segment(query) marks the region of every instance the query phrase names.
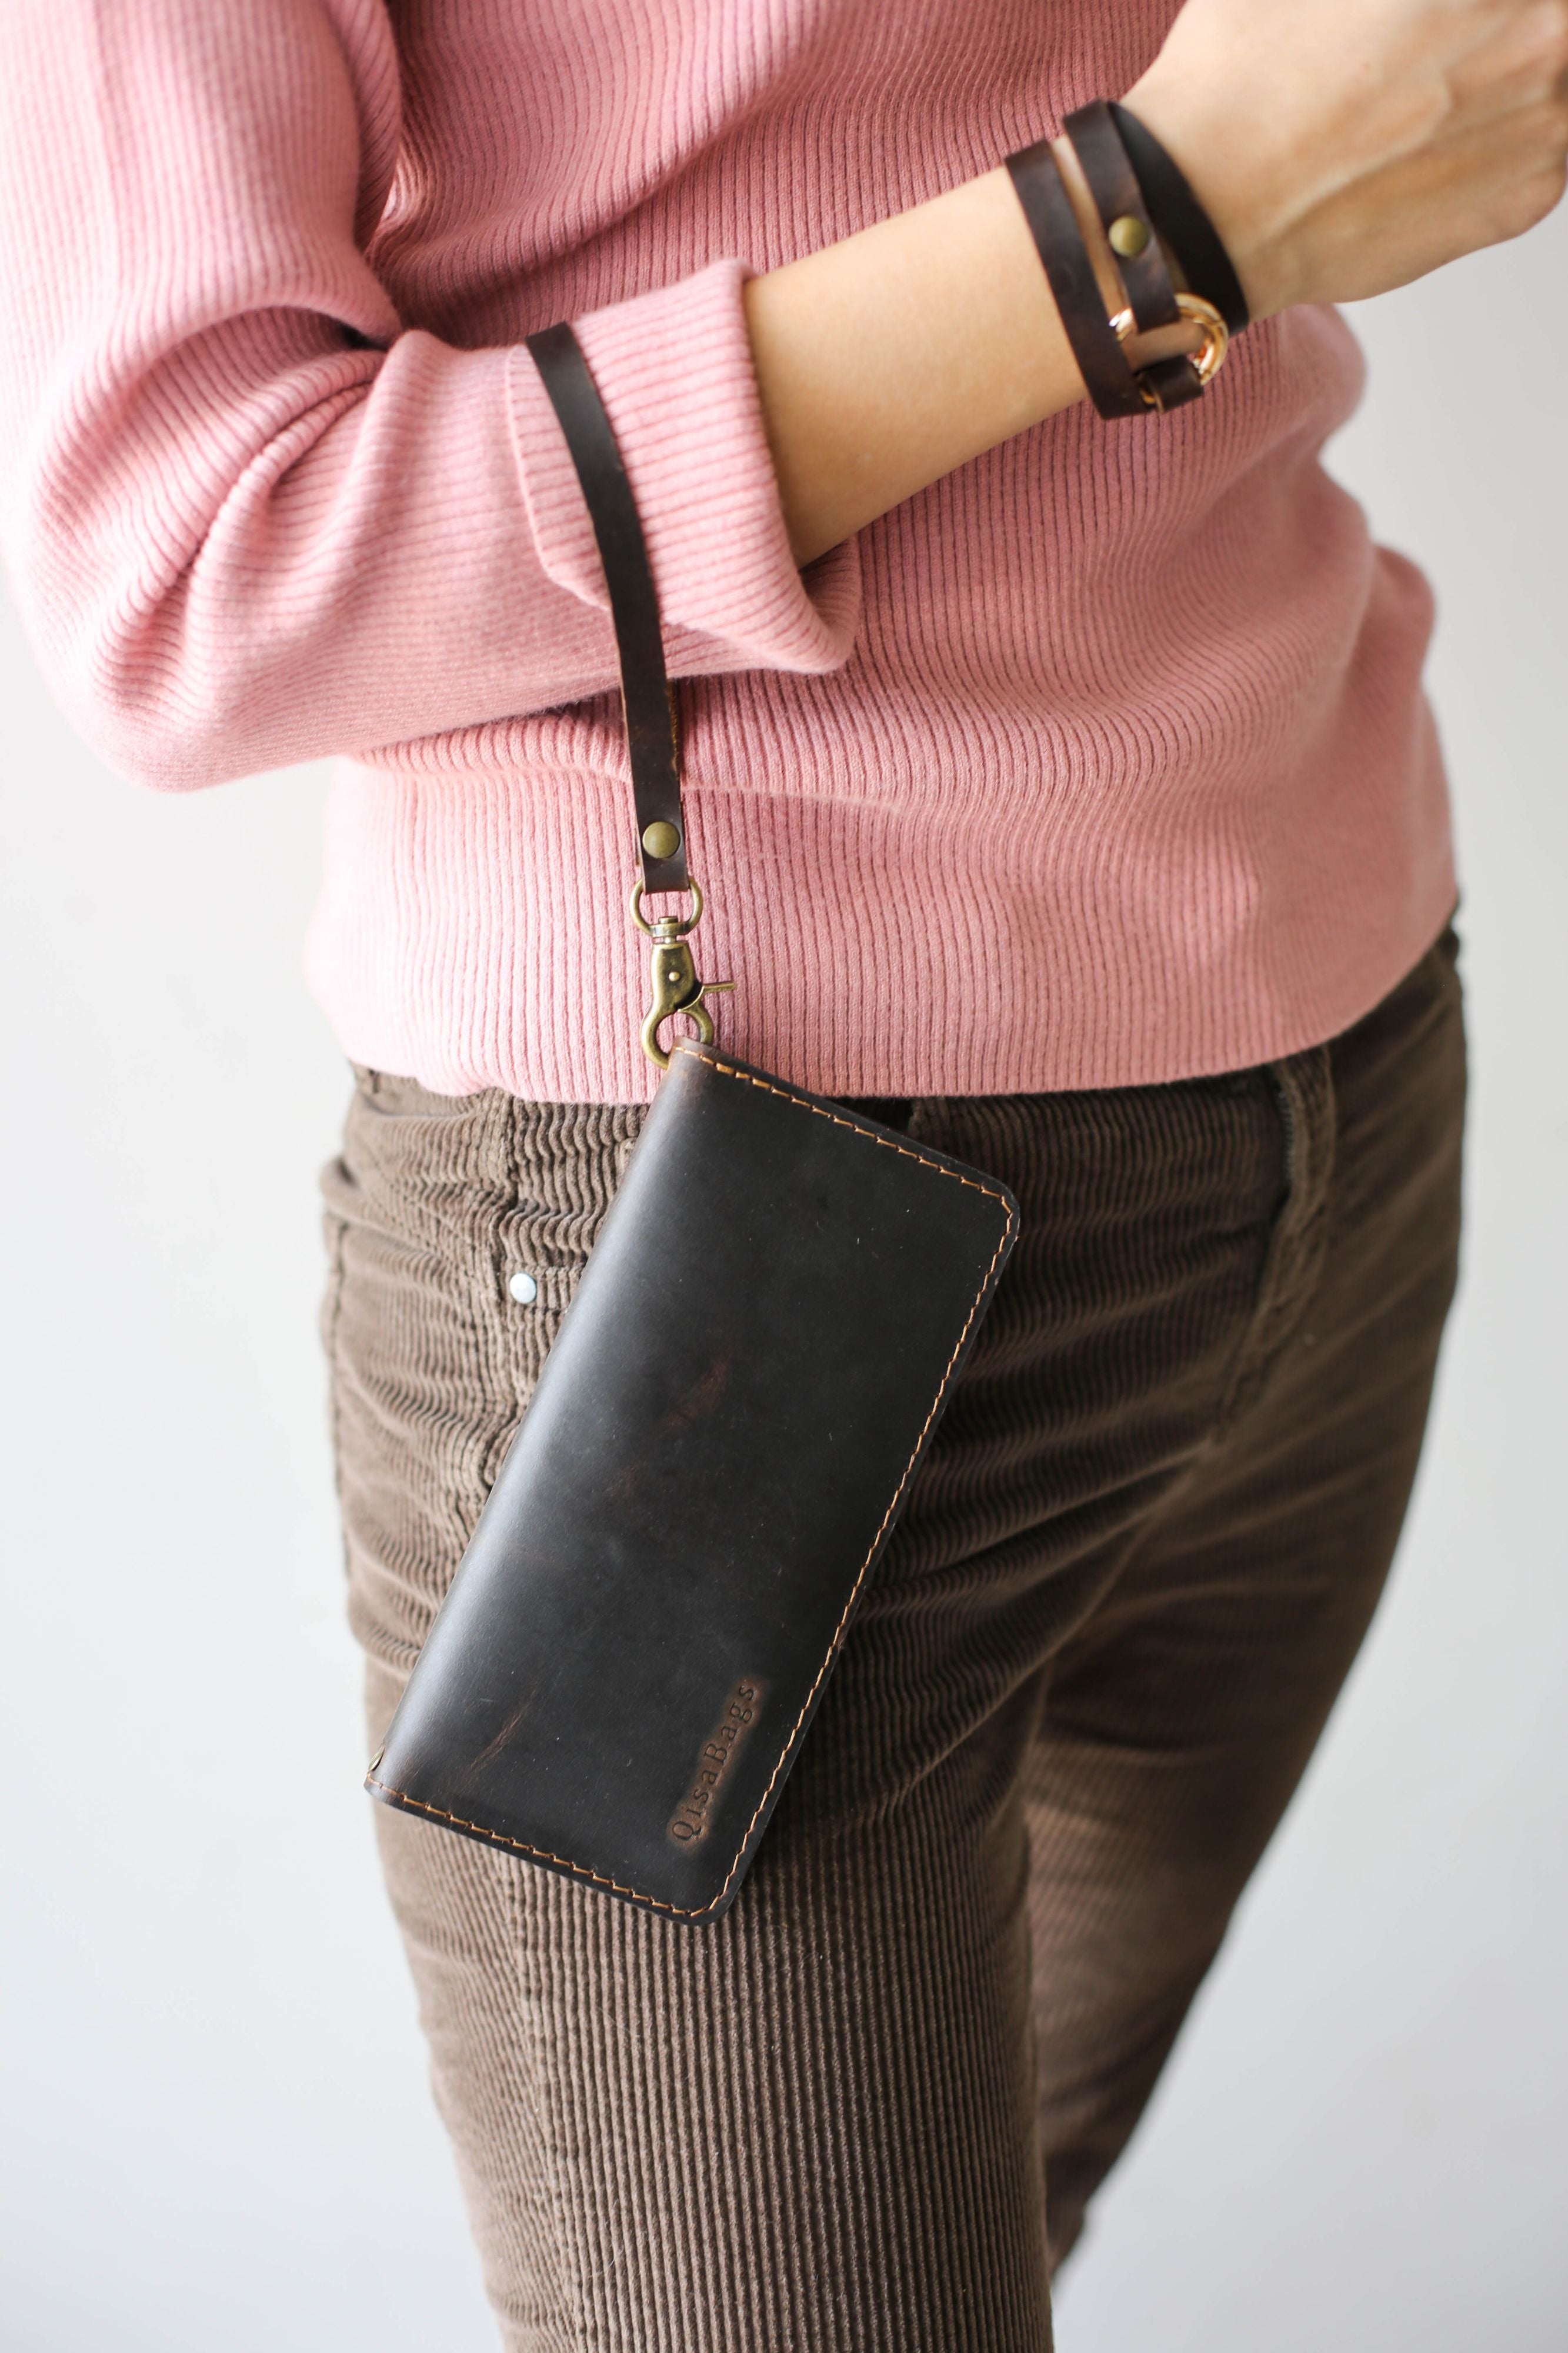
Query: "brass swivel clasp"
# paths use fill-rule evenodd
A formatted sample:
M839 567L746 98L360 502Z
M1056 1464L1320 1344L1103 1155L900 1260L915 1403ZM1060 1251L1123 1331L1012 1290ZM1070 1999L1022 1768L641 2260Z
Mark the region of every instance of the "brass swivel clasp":
M677 1013L686 1013L694 1023L700 1042L712 1044L715 1034L713 1021L703 1002L707 994L735 987L733 980L702 981L699 977L687 935L698 925L703 911L703 894L694 880L689 884L695 904L689 917L660 916L649 921L642 913L644 885L640 878L632 890L630 904L633 922L649 938L652 1000L639 1035L645 1054L660 1069L668 1068L669 1058L658 1035L664 1022Z

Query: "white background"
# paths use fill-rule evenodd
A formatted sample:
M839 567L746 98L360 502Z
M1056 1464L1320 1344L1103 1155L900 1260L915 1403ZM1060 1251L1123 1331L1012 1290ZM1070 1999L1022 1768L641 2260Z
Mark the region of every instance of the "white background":
M361 1797L357 1662L345 1632L314 1318L321 1275L313 1183L345 1104L345 1070L299 977L300 940L314 889L321 774L309 770L179 800L143 796L103 773L58 717L4 616L3 818L4 1405L5 2171L0 2195L0 2343L23 2353L486 2353L493 2347ZM1568 2343L1568 1943L1564 1876L1568 1637L1563 1493L1568 817L1564 807L1564 218L1534 236L1355 314L1374 364L1371 398L1331 457L1385 537L1428 566L1443 607L1432 676L1458 800L1475 1082L1466 1275L1415 1507L1390 1596L1304 1789L1254 1886L1147 2121L1062 2284L1062 2353L1560 2353Z

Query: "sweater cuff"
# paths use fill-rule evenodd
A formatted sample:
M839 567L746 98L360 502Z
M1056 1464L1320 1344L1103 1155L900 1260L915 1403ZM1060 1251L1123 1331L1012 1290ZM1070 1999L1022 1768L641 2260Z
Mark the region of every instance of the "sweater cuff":
M581 317L574 329L614 427L639 512L662 615L668 667L680 674L757 669L823 673L841 666L851 649L859 613L859 565L853 538L799 572L791 553L763 421L742 297L746 265L727 259L668 287ZM570 455L531 354L520 344L511 353L508 377L512 425L525 500L542 565L556 583L606 613L608 599L592 529Z

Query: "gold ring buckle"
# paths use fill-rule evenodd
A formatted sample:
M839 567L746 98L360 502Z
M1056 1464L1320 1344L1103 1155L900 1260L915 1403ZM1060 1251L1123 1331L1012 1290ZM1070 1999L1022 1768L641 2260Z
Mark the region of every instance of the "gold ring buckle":
M1177 307L1184 316L1205 329L1204 347L1193 357L1201 383L1206 385L1217 373L1226 357L1230 337L1226 322L1217 308L1205 298L1184 291L1176 294Z
M1205 341L1198 353L1191 355L1201 385L1206 387L1225 363L1230 339L1228 327L1217 308L1205 298L1185 291L1176 292L1175 301L1182 316L1203 329ZM1130 307L1118 311L1109 322L1120 343L1125 344L1135 332L1135 322ZM1157 396L1143 385L1135 371L1135 378L1147 406L1160 407Z

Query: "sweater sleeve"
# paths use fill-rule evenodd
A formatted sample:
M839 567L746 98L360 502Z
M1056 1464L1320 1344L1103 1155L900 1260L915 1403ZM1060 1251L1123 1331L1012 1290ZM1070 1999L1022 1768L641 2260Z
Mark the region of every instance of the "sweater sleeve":
M616 675L602 576L566 449L525 348L462 349L398 318L366 255L393 184L401 119L397 51L383 0L5 0L0 38L0 539L30 639L53 689L80 731L112 765L147 783L177 789L334 752L363 753L602 692ZM830 670L847 657L858 613L852 547L800 575L791 558L756 396L736 260L589 316L578 326L642 509L675 671Z

